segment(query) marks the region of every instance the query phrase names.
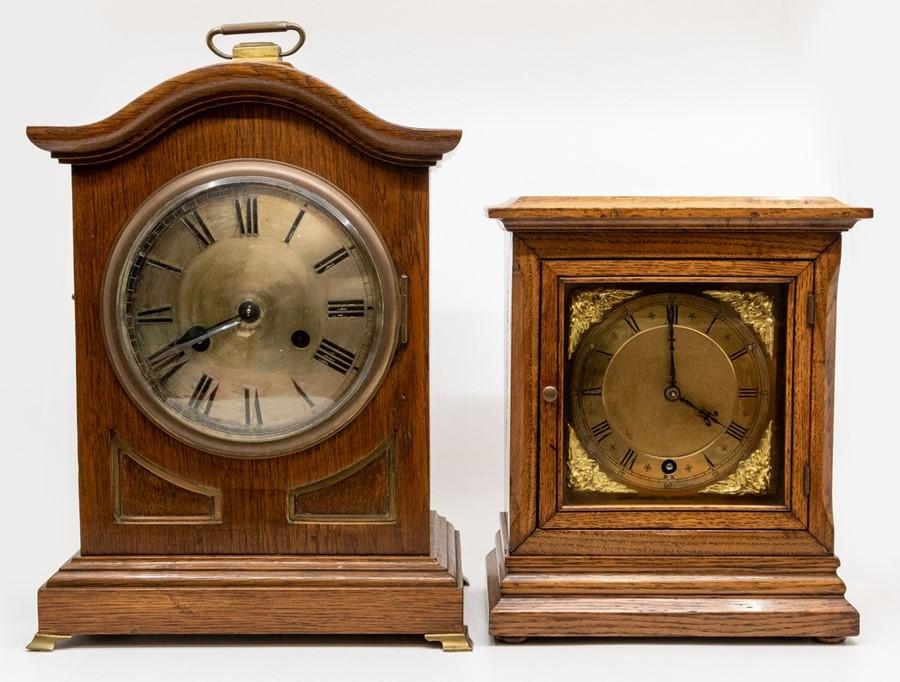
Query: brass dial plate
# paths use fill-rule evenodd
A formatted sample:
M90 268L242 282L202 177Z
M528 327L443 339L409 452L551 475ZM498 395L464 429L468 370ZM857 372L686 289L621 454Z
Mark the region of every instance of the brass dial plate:
M728 475L757 445L769 421L772 406L771 363L756 334L727 305L705 297L682 293L664 293L639 296L617 306L580 337L572 362L568 395L572 426L585 449L614 478L635 489L659 493L693 492Z
M153 194L126 225L109 260L104 285L104 330L111 359L122 384L146 415L171 434L198 448L230 456L265 457L304 449L341 429L367 404L385 374L397 342L398 281L385 246L373 224L350 198L321 178L291 166L265 161L238 161L215 164L186 173Z

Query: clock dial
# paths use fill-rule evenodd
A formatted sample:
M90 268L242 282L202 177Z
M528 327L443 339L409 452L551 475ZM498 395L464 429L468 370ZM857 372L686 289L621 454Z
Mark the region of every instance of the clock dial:
M770 361L751 330L727 306L703 297L680 293L643 295L618 306L584 334L574 354L570 379L569 402L573 425L585 449L613 476L637 489L674 492L693 491L727 475L755 446L767 425L771 408Z
M205 174L194 183L182 179L175 197L157 199L158 208L149 219L134 221L119 242L130 239L115 272L107 275L115 284L111 346L125 360L118 374L148 415L184 441L225 454L254 456L302 447L335 431L361 409L360 392L377 384L397 335L386 315L395 278L384 248L374 231L352 202L319 178L275 164L256 161L255 174L231 175L221 168L211 182Z

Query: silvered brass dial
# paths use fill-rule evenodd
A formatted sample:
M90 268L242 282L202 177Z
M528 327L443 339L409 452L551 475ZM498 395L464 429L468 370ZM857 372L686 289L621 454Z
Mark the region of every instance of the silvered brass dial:
M387 251L374 227L353 201L323 179L295 168L263 160L220 163L183 175L150 197L125 228L109 262L105 285L105 331L110 354L120 380L146 414L176 437L203 449L235 456L268 456L303 449L340 429L364 407L386 371L397 337L397 282Z
M616 307L584 334L574 354L569 383L569 401L572 424L585 449L597 459L609 473L631 487L653 491L693 491L727 475L755 447L768 422L771 406L770 361L753 332L728 306L704 297L681 293L642 295Z

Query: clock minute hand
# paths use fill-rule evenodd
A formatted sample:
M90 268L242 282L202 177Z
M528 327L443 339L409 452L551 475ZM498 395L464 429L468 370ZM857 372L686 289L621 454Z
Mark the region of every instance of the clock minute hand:
M709 410L696 405L682 395L679 395L678 400L684 403L698 412L698 413L704 420L707 425L711 425L715 423L724 428L724 426L716 417L718 416L718 412Z
M215 324L207 328L197 327L192 327L171 345L161 352L153 356L154 362L160 362L180 353L190 347L205 340L209 339L218 334L238 326L242 320L242 315L239 314ZM202 332L196 333L202 329Z
M670 366L669 387L677 387L676 378L675 351L675 346L674 323L671 315L667 313L668 331L668 338L670 362Z

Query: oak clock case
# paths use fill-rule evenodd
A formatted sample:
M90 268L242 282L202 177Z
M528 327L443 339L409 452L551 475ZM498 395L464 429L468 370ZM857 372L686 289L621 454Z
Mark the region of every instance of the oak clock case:
M734 197L524 197L488 211L512 233L511 340L509 428L510 513L502 515L495 549L487 557L491 634L512 643L536 636L806 636L833 643L859 632L859 614L843 597L845 586L836 573L831 505L834 344L837 276L842 232L873 212L827 198L781 199Z
M424 635L447 650L467 650L458 534L444 518L429 510L427 354L428 170L459 142L460 131L407 128L379 119L333 88L281 61L278 44L253 42L236 45L229 63L200 68L164 82L104 121L74 128L29 127L28 137L72 169L80 521L81 550L38 590L39 632L29 648L48 651L60 639L79 634L387 633ZM300 47L306 34L293 23L226 25L209 32L209 43L220 34L295 31Z

